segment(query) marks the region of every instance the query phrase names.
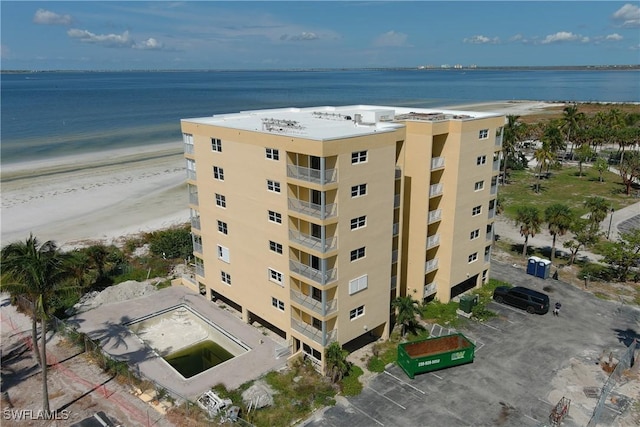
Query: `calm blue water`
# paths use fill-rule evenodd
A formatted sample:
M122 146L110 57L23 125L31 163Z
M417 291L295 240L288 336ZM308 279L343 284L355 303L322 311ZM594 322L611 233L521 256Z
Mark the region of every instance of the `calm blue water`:
M18 74L2 74L1 79L1 151L3 164L81 153L181 140L179 119L251 109L324 105L364 104L387 104L405 106L426 107L498 100L587 101L640 102L640 71L561 71L541 70L519 71L484 70L378 70L351 70L347 71L322 71L168 72L48 73Z

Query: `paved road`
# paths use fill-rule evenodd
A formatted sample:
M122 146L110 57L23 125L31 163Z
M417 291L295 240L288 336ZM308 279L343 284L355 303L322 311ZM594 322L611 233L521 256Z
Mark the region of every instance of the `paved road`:
M574 369L592 370L600 387L607 377L594 363L603 351L623 352L631 336L640 337L640 309L615 302L601 300L559 281L545 280L526 275L524 271L504 264L492 263L492 278L523 285L548 293L553 303L559 300L563 305L560 317L534 315L492 302L490 308L501 316L483 324L472 322L460 330L477 344L475 363L416 376L414 380L410 380L398 366L391 366L383 373L373 377L359 396L340 400L337 405L303 423L304 427L345 426L355 427L388 426L518 426L538 426L547 421L552 408L562 396L572 393L587 400L584 408L578 401L563 426L585 426L595 404L595 399L588 400L582 392L585 380L574 375ZM612 422L616 414L606 409L601 426Z

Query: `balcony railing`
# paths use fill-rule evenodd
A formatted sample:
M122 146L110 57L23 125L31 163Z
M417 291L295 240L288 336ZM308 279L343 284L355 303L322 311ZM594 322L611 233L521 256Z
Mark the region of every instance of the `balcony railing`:
M493 230L486 233L486 241L493 241L494 237L494 233Z
M402 176L402 171L400 167L396 167L395 170L395 179L400 179Z
M394 196L394 208L396 208L400 207L400 203L401 199L399 194Z
M189 203L194 205L198 205L198 193L196 192L194 193L189 193Z
M290 240L301 244L307 247L324 253L330 250L336 249L338 240L337 236L329 237L324 238L324 245L322 239L314 236L297 231L293 230L289 230L289 238Z
M195 216L190 218L191 222L191 227L194 229L200 230L201 228L201 223L200 216Z
M200 243L195 241L194 240L193 245L194 252L197 252L201 254L203 253L203 247L201 241Z
M442 211L441 209L437 209L428 212L428 223L430 224L441 220Z
M431 171L436 170L444 168L445 164L445 158L443 157L433 157L431 160Z
M185 154L189 154L193 155L195 151L194 148L194 144L184 144L184 152Z
M323 171L316 169L289 164L287 167L287 176L292 178L323 185L325 184L337 182L338 174L337 169L327 169Z
M301 333L307 337L324 346L325 346L332 342L337 340L337 330L328 331L326 335L323 340L323 335L322 331L317 329L311 325L304 322L293 319L291 319L291 325L294 330Z
M490 252L484 255L484 261L485 263L489 263L490 261Z
M439 259L435 258L431 260L430 260L425 263L425 273L427 273L437 269L438 267L438 260Z
M318 314L324 316L331 314L337 311L338 307L338 300L334 299L327 301L324 306L321 301L318 301L295 290L291 289L290 294L292 300L308 309L309 309Z
M488 216L488 218L493 218L495 215L495 208L493 209L489 209Z
M502 138L502 133L498 134L496 134L495 143L496 146L502 146L502 142L503 136Z
M398 259L398 250L394 250L392 253L392 263L397 263Z
M437 292L437 286L435 282L433 282L424 286L424 297L430 296L431 295Z
M490 188L490 193L491 195L495 195L497 192L497 185L492 185Z
M399 223L394 223L393 226L392 230L392 234L393 236L397 236L399 233Z
M440 237L439 234L434 234L436 235L428 236L427 238L427 242L426 247L428 248L432 248L438 246L440 241Z
M195 170L187 169L187 179L190 180L194 180L194 182L197 178L197 175Z
M198 275L202 277L205 277L205 273L204 266L205 265L197 264L195 266L196 275Z
M324 285L333 282L337 279L337 268L329 269L324 272L302 263L298 262L294 260L290 260L290 270L295 273L310 279L319 284Z
M331 218L337 216L337 210L338 212L337 204L327 204L323 206L319 204L303 201L293 198L288 198L288 205L291 210L320 219L324 219Z
M499 171L500 167L500 160L495 160L497 161L493 161L492 171Z
M429 196L431 197L435 197L441 195L443 192L443 185L442 183L438 183L436 184L432 184L430 187L429 192Z
M397 276L392 276L390 282L390 288L391 290L396 289L397 285Z

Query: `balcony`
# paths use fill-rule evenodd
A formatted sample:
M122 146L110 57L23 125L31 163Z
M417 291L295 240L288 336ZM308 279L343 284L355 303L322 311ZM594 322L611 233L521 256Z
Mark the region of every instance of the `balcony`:
M442 213L442 209L437 209L428 212L428 224L430 224L441 220Z
M291 319L291 327L296 331L313 340L323 346L325 346L332 342L337 340L337 330L328 331L323 340L323 335L322 331L317 329L311 325L304 322L293 319Z
M488 216L489 219L493 218L495 215L495 208L491 209L489 209Z
M337 299L328 300L324 306L321 301L318 301L309 296L303 294L295 290L291 289L290 294L291 299L297 303L319 315L324 316L334 313L338 310L338 303Z
M438 260L439 259L435 258L431 260L430 260L425 263L425 273L427 273L436 270L438 267Z
M485 263L489 263L490 261L490 252L484 255L484 261Z
M197 275L203 277L205 277L205 274L204 265L200 264L196 264L195 267L196 276Z
M298 262L294 260L290 260L290 270L295 273L302 276L312 280L317 283L321 285L325 285L333 282L337 280L337 268L329 269L324 272L302 263Z
M392 234L393 236L397 236L399 233L399 223L394 223L392 229Z
M433 157L431 160L431 169L432 171L437 170L444 168L445 164L445 158L443 157Z
M424 293L423 297L427 297L436 293L437 291L437 284L434 282L431 283L424 286Z
M197 175L195 170L189 169L187 169L187 179L195 181L197 179Z
M201 230L201 223L200 216L194 216L190 218L191 226L192 228L197 230Z
M434 184L430 185L429 192L429 197L435 197L441 195L443 192L443 184L441 183L436 183L438 184Z
M398 250L394 250L392 253L392 263L397 263L398 259Z
M496 160L492 162L494 163L493 164L492 169L494 171L499 171L500 169L500 160Z
M499 147L502 146L502 141L503 137L502 136L502 132L497 132L496 135L495 142L495 146Z
M293 211L301 213L319 219L325 219L337 216L337 203L322 205L304 201L294 198L288 198L288 207Z
M401 179L402 175L402 171L400 167L396 167L395 170L395 179Z
M493 231L490 231L486 233L486 241L489 242L493 242L494 236L494 235Z
M323 185L337 182L338 177L338 173L337 169L333 169L321 170L289 164L287 166L287 177Z
M194 144L186 144L185 142L184 147L184 153L189 155L193 155L195 152L194 148Z
M338 239L337 236L329 237L325 237L324 241L320 238L293 230L289 230L289 239L294 242L301 244L308 248L324 253L333 249L337 249L337 243Z
M201 254L203 253L203 247L201 242L193 241L193 251Z
M198 193L196 192L192 192L194 193L189 193L189 203L193 205L198 205L199 201L198 200Z
M428 250L429 249L434 247L439 246L440 238L439 234L434 234L436 235L428 236L427 238L427 242L426 246Z
M397 285L397 276L392 276L391 278L390 285L390 289L392 290L396 289Z
M400 203L401 199L399 194L398 194L394 196L394 209L400 207Z
M490 194L493 195L497 194L497 185L491 185L490 190Z

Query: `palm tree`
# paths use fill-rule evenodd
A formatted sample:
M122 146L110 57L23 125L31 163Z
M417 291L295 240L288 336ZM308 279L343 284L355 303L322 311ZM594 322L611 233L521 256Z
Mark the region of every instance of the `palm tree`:
M570 154L572 154L574 145L571 140L571 136L577 134L581 123L584 118L584 114L579 112L576 104L566 106L563 110L563 115L562 119L563 123L562 127L565 129L565 140L571 143Z
M553 152L550 148L549 142L543 141L542 147L538 149L534 152L534 157L538 163L539 167L538 180L536 186L536 193L539 193L540 189L540 182L542 178L542 173L543 167L551 162L554 158Z
M576 153L579 165L579 177L582 177L583 173L583 163L586 162L594 156L594 152L589 145L585 143L581 145L576 149Z
M326 348L325 353L326 372L334 383L341 380L346 375L347 375L350 369L350 364L346 359L348 352L342 348L338 342L334 341Z
M560 203L556 203L546 208L544 215L546 223L548 223L549 231L553 238L552 242L551 257L550 256L552 262L554 261L556 248L556 239L558 235L561 236L565 235L573 222L573 214L570 208L566 205Z
M603 183L603 174L604 172L609 170L609 165L607 161L607 160L602 157L598 156L594 162L593 167L599 174L599 182Z
M402 325L402 336L405 336L407 329L415 328L417 324L415 317L420 313L418 301L413 300L409 295L404 297L397 297L392 302L392 306L396 311L396 321Z
M589 219L593 226L596 227L605 219L609 211L610 205L603 197L593 196L588 198L584 201L584 205L589 211Z
M507 115L507 122L503 129L503 138L502 142L503 146L503 183L506 183L506 176L508 160L514 153L518 142L522 139L524 132L525 125L517 120L521 117L517 115Z
M48 303L54 293L67 291L62 287L68 274L64 267L66 255L60 252L53 241L47 241L42 244L31 234L24 242L14 242L1 249L1 256L3 272L0 287L15 296L20 295L25 297L32 305L32 338L37 360L42 370L42 386L43 410L46 414L50 414L47 379L47 366L46 343ZM41 353L39 349L37 339L37 323L39 318L41 323Z
M529 236L535 236L536 233L540 232L542 219L538 208L531 206L521 206L517 208L515 221L516 225L520 226L520 233L525 239L523 249L523 257L526 256L528 240Z

